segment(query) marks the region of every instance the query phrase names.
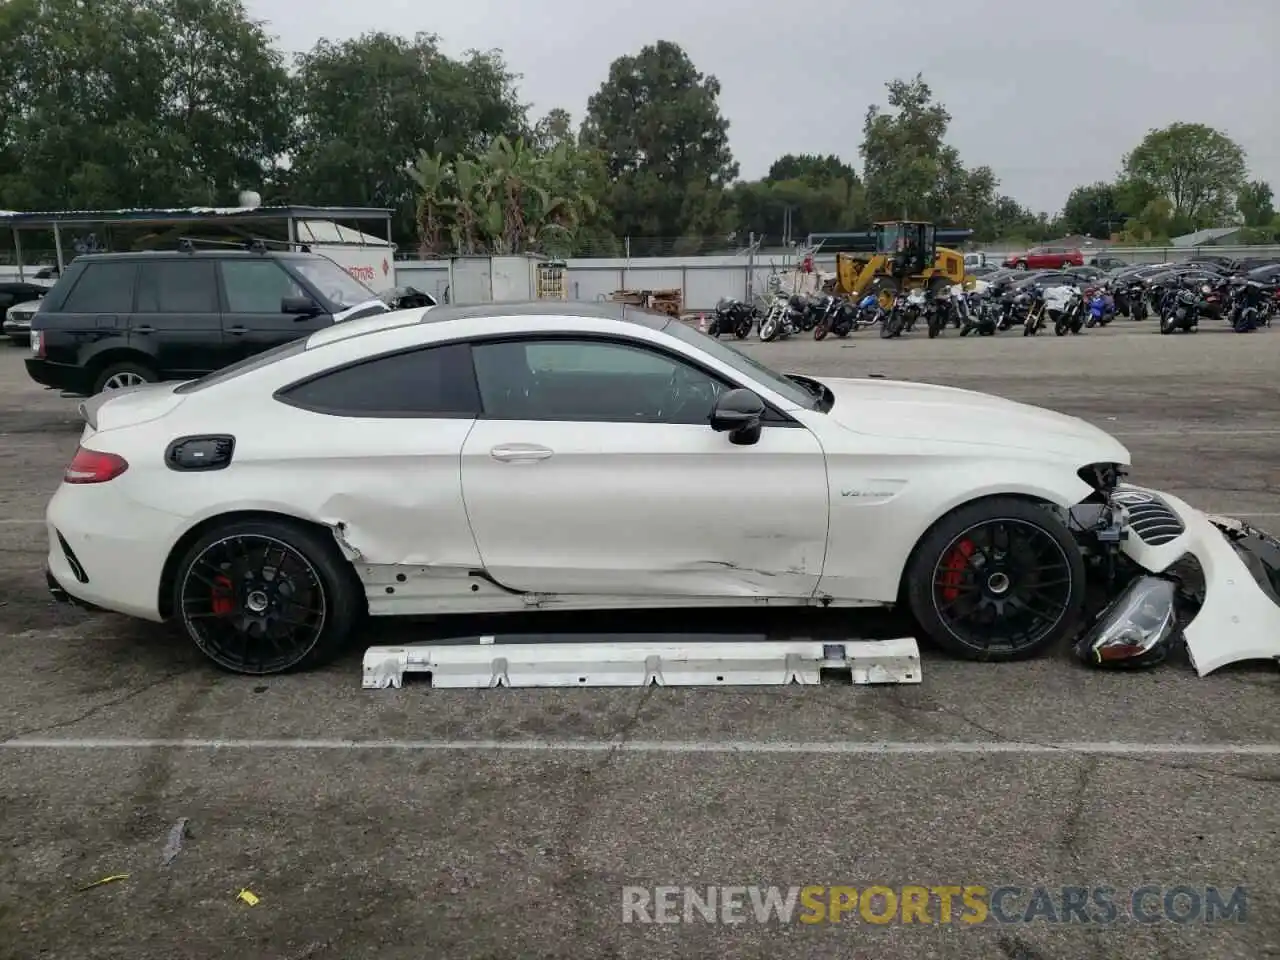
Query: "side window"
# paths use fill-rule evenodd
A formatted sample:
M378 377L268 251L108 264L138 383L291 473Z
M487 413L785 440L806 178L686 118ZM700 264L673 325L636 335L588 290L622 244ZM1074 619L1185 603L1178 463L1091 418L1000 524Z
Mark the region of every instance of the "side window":
M253 259L235 260L227 259L220 262L226 308L229 313L266 314L280 314L282 299L309 295L274 259Z
M138 260L100 261L86 264L82 272L59 312L72 313L127 313L132 310L134 281L137 271Z
M139 272L135 311L145 313L217 313L219 309L214 261L209 260L186 259L143 262Z
M451 344L380 357L324 374L287 389L277 396L284 402L320 413L354 417L476 417L480 406L468 345Z
M705 424L719 393L728 387L724 382L692 366L646 347L611 342L560 339L482 343L473 345L472 354L485 416L494 419L671 423L676 424Z

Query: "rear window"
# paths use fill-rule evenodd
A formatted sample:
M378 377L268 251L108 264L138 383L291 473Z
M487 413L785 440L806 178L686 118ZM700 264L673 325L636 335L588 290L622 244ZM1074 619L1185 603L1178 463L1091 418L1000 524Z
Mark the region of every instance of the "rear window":
M238 377L244 374L267 366L280 360L302 353L307 348L307 336L300 338L246 358L198 379L181 384L173 391L178 394L189 394Z

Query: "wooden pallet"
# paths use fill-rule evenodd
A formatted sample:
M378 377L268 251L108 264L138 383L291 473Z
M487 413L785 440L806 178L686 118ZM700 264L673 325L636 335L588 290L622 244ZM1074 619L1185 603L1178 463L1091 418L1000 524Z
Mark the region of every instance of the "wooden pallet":
M616 290L611 297L613 301L641 307L663 313L675 317L679 316L682 306L682 292L678 289L668 289L664 290Z

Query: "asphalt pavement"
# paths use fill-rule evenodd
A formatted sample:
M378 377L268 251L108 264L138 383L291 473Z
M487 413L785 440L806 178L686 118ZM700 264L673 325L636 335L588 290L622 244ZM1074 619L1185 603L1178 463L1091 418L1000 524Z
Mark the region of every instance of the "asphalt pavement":
M1022 665L967 665L926 650L920 686L717 689L436 691L410 682L403 690L361 691L360 652L314 674L259 680L221 675L169 629L52 604L44 587L42 510L77 442L75 404L26 381L19 350L0 349L0 957L155 958L582 958L799 957L1207 960L1280 956L1280 720L1275 666L1235 667L1201 680L1182 659L1137 675L1090 672L1062 652ZM1167 490L1202 508L1280 529L1280 331L1159 336L1152 324L1124 322L1080 337L910 338L746 343L744 350L782 370L832 376L882 375L976 388L1081 416L1116 434L1135 454L1135 481ZM839 922L759 921L751 908L708 921L675 890L669 924L657 908L623 919L625 897L663 898L659 888L834 886L853 887L855 908ZM938 887L983 888L993 905L982 923L942 922ZM876 922L912 885L933 889L928 923ZM380 627L364 643L411 641L429 627ZM1092 905L1114 899L1118 916L1064 909L1080 887ZM1209 898L1236 892L1235 908L1209 921ZM1148 913L1132 916L1130 892L1144 886ZM1118 740L1143 746L1125 755L1096 747ZM774 617L768 629L785 633L792 621Z

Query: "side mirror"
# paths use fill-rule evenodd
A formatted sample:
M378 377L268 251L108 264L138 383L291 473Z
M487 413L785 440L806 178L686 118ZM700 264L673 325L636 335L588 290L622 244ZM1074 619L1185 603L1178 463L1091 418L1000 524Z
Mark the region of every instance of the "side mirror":
M315 316L322 312L318 304L309 297L303 296L296 297L284 297L281 302L281 313L299 315L299 320Z
M762 428L762 418L766 409L763 399L751 391L743 388L736 388L719 395L709 418L711 428L718 432L728 432L730 441L735 444L742 445L754 444L759 440Z

